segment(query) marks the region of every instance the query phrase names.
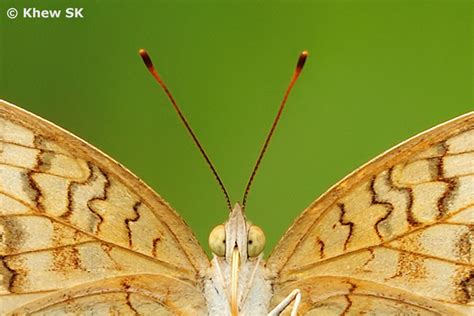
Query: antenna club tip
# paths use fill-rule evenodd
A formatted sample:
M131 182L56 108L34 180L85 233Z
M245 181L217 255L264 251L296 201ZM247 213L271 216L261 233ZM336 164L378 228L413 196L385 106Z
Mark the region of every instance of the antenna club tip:
M301 70L303 67L309 54L308 51L304 50L300 55L297 63L297 67L295 67L299 70Z
M140 55L147 68L151 69L153 68L153 64L149 55L145 49L140 49L139 51L139 55Z

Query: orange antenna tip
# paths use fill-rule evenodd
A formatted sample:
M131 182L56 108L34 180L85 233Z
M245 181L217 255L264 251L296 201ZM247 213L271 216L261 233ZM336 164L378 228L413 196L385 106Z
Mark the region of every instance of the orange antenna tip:
M308 56L308 51L303 51L300 55L297 63L297 67L296 67L298 71L301 71L305 63Z
M150 69L154 68L150 57L146 50L142 49L140 49L139 52L140 55L147 68Z

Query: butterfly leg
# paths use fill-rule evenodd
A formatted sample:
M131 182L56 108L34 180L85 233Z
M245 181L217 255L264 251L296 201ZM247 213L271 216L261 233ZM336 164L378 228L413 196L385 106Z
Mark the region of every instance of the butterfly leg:
M294 304L291 311L291 316L296 316L301 300L301 293L299 289L295 289L267 315L270 316L276 316L280 315L294 300Z

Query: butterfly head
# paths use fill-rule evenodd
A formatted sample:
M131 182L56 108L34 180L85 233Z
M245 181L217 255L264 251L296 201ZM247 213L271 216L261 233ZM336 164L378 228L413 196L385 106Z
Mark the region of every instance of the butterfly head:
M260 255L263 251L265 244L265 236L261 228L248 222L245 217L243 210L240 204L236 203L229 215L229 217L226 223L214 227L209 236L209 245L214 255L225 259L230 265L232 258L236 258L236 252L238 253L239 261L244 264L249 258L254 258Z

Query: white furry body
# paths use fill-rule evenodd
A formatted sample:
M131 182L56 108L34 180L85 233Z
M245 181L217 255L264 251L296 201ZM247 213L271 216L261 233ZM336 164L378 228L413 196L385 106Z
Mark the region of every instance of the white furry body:
M272 289L270 275L263 263L258 258L254 258L247 261L241 265L239 270L238 287L239 316L253 315L257 316L262 315L267 315L272 295ZM208 307L209 315L216 316L231 316L230 297L231 271L230 265L226 264L224 258L220 258L215 256L211 262L211 267L209 273L209 277L205 282L205 287L204 289Z

